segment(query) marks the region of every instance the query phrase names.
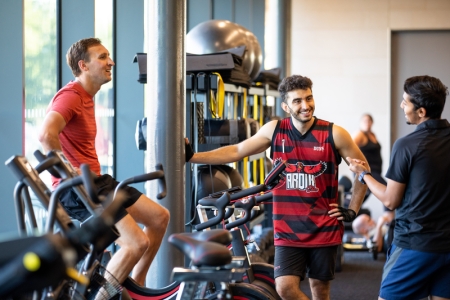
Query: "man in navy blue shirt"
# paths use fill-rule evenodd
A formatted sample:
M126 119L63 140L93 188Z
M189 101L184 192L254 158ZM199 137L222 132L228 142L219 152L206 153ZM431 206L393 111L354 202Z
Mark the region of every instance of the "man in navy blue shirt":
M450 299L450 188L449 184L450 172L450 125L447 120L441 118L448 92L448 88L438 79L430 76L416 76L407 79L404 84L404 92L401 107L404 111L407 124L417 125L415 131L397 140L393 146L390 165L386 175L388 185L383 185L370 176L370 169L366 163L349 157L350 168L358 177L387 208L396 210L394 237L383 272L379 299L421 299L429 296L433 299Z

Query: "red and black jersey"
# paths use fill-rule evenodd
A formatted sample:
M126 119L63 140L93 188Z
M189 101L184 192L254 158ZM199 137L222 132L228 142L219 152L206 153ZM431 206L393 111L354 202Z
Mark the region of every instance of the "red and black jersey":
M280 246L309 247L337 245L341 243L344 228L343 223L335 218L329 217L328 212L331 208L329 203L338 203L338 166L341 162L341 158L335 147L332 132L332 123L316 118L311 128L303 135L293 126L291 118L286 118L278 122L273 136L271 148L271 156L275 164L281 160L286 160L287 166L285 171L286 175L284 184L273 190L273 219L275 238L275 245Z

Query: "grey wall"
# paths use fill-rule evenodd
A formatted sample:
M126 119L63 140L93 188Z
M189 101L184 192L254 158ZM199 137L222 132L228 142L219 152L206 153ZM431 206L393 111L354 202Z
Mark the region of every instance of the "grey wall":
M115 59L116 65L114 68L116 92L116 122L115 165L116 177L119 181L145 172L144 157L144 152L137 150L135 142L135 134L136 124L138 120L144 118L144 85L137 82L139 73L137 63L132 63L134 56L137 52L144 52L144 0L117 0L116 13L116 26ZM144 184L138 184L133 186L144 192Z
M403 83L408 77L420 75L427 75L439 78L446 86L450 87L450 30L423 30L421 31L400 31L392 33L392 54L391 59L392 63L391 106L391 145L400 137L401 137L415 130L416 126L406 124L403 111L400 107L403 93ZM442 115L442 118L450 119L450 111L449 98L447 97L446 106Z
M0 64L1 68L0 75L0 172L0 192L1 196L0 223L0 233L17 231L17 227L13 202L13 192L16 181L12 176L12 173L5 167L4 162L13 155L23 153L23 142L22 144L23 132L24 99L23 95L24 89L23 67L23 26L22 22L23 8L22 1L12 0L2 0L0 12L0 39L2 42L0 49Z

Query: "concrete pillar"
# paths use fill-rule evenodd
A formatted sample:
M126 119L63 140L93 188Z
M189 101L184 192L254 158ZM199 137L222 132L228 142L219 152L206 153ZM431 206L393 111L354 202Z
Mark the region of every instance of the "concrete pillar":
M184 149L185 123L185 50L184 43L186 32L186 2L178 0L148 0L147 5L147 79L145 101L145 109L147 120L147 171L154 171L156 163L162 163L165 173L168 191L167 196L161 201L156 199L158 188L157 182L150 182L146 194L152 199L159 202L170 211L171 216L169 225L166 235L147 276L147 287L159 288L168 285L171 272L174 266L184 266L184 256L166 241L170 234L184 231L185 205L185 185L184 178L185 174Z
M270 69L278 67L282 68L281 78L291 75L290 72L290 55L291 51L290 47L291 25L291 0L266 0L265 5L265 29L264 40L264 69ZM286 114L281 108L281 99L278 98L275 105L275 111L277 116L286 116Z

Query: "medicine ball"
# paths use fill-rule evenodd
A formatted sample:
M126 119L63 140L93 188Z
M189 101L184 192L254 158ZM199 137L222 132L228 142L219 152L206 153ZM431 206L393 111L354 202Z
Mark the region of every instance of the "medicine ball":
M259 42L254 34L244 27L228 20L208 20L197 25L188 32L186 36L186 52L194 54L207 54L214 53L242 46L246 46L246 51L243 58L242 65L252 79L255 79L259 73L262 63L262 51Z
M197 194L197 199L200 199L206 197L211 194L220 191L230 189L232 186L230 179L227 173L217 166L204 165L198 167L197 179L198 183Z

